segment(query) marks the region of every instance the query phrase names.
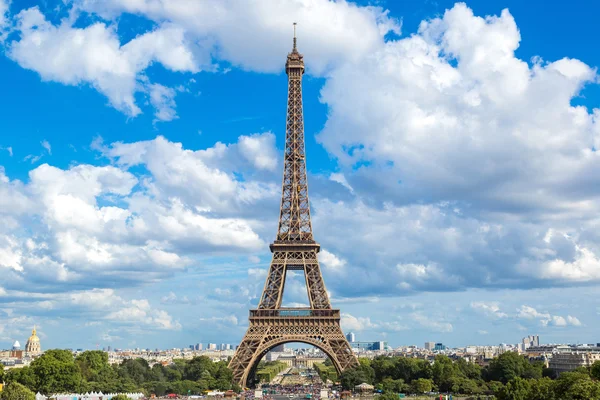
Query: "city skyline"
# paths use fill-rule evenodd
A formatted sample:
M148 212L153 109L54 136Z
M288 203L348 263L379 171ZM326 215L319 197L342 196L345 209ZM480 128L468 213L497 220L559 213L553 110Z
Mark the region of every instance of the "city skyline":
M600 95L596 68L600 63L585 23L551 5L540 11L511 2L441 2L420 7L383 1L375 8L363 3L281 2L273 25L273 10L261 3L225 3L222 14L209 7L152 7L149 2L51 1L37 8L25 0L0 1L0 85L6 94L0 101L0 274L0 347L9 348L14 340L25 340L34 324L45 348L145 347L174 348L190 343L239 343L247 327L248 310L257 306L271 257L268 246L275 234L280 193L286 98L285 55L289 50L292 22L298 21L298 43L307 60L303 92L313 230L322 247L319 259L333 308L341 308L343 332L397 346L418 344L430 339L453 347L511 342L535 332L547 343L598 343L600 303L594 296L600 282L597 173ZM308 304L302 275L289 273L283 304L296 307Z

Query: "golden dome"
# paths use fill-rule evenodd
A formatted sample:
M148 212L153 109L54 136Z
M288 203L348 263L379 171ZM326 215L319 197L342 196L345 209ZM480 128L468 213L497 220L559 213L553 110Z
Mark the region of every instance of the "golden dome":
M27 341L25 350L28 354L33 355L39 354L41 353L41 349L40 340L38 336L35 327L35 325L32 331L32 335L30 337Z
M39 342L39 337L37 336L35 326L32 331L32 334L28 340L28 342Z

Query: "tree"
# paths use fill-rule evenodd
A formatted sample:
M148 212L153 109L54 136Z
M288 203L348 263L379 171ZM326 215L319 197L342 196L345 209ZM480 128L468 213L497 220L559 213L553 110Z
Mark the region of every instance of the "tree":
M600 384L597 382L590 379L581 379L574 382L572 386L568 388L568 389L564 395L564 400L600 400Z
M215 375L217 369L215 363L209 358L205 356L201 356L199 357L195 357L188 361L184 369L184 373L183 375L185 379L194 381L200 379L204 371L208 371L211 376Z
M4 367L3 364L0 368L0 384L4 382L5 370L4 372Z
M431 392L433 388L433 383L431 379L428 379L421 378L414 380L411 384L412 392L414 393L421 394L429 392Z
M559 377L554 383L554 389L557 398L561 399L566 398L567 394L572 386L573 386L579 381L586 381L591 380L590 376L586 373L580 372L562 372Z
M440 391L447 392L452 391L452 382L458 371L451 359L444 355L436 355L432 368L433 380L438 387Z
M508 382L496 395L499 400L529 400L529 396L530 386L528 381L520 377L515 377Z
M556 399L554 387L554 383L549 377L545 377L540 379L534 379L530 381L530 390L528 398L530 400L552 400Z
M491 381L487 383L488 391L487 389L486 394L493 394L497 393L502 389L504 385L500 382L496 381Z
M470 379L480 379L482 375L482 370L479 365L472 362L467 362L464 358L459 358L455 363L459 373Z
M112 397L112 400L129 400L129 399L126 395L122 394L118 394L118 395Z
M378 400L398 400L399 398L398 394L394 393L384 393L378 397Z
M6 374L4 379L6 383L17 382L23 385L31 390L36 390L38 380L31 367L23 367L9 370Z
M108 363L108 353L102 351L97 350L93 351L86 351L80 354L75 360L75 362L79 368L84 379L88 381L96 381L99 371L106 368L110 368L110 365Z
M370 360L365 358L359 358L359 365L360 366L345 370L340 376L340 381L344 389L348 390L352 390L357 385L364 383L372 384L375 380L375 372L371 365Z
M506 352L490 361L487 372L487 376L488 380L494 380L506 383L517 377L524 377L527 369L530 373L532 370L528 369L529 363L526 359L515 352Z
M25 386L17 382L13 382L8 384L6 388L0 393L1 400L35 400L35 394Z
M590 370L590 374L594 379L599 380L600 380L600 361L595 361L592 365Z
M79 369L75 363L71 352L67 350L48 350L40 357L34 360L31 364L31 368L37 379L37 387L32 389L47 394L74 392L79 392L83 387L83 378Z

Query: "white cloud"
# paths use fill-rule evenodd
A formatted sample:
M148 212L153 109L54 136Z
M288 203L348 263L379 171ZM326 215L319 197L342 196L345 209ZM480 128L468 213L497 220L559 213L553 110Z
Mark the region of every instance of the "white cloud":
M423 327L433 332L440 332L445 333L453 331L453 325L450 323L439 319L441 318L427 316L419 312L415 312L410 314L411 319L413 320Z
M272 171L276 168L280 156L275 147L275 135L270 132L262 134L256 134L248 136L242 136L240 137L237 145L241 154L256 168Z
M517 311L517 318L528 320L534 320L538 321L543 326L555 326L559 327L574 326L582 326L581 322L576 317L570 316L565 317L557 315L551 315L550 313L538 312L535 308L526 305L522 305Z
M344 176L352 188L388 202L451 201L463 202L475 212L481 209L490 213L485 218L499 217L498 213L529 214L551 213L553 218L573 212L579 214L598 207L598 191L584 189L598 184L600 179L593 171L597 170L600 159L592 149L599 131L597 112L570 103L584 85L597 80L595 70L579 61L567 58L547 63L539 61L530 66L513 55L521 38L511 14L506 10L498 17L476 17L464 4L459 3L441 17L422 23L417 34L398 40L393 40L355 63L349 62L332 71L321 92L321 98L329 107L328 121L318 138L328 151L342 162ZM354 171L352 166L365 162L366 166Z
M350 185L343 174L341 173L331 173L329 177L330 180L336 182L340 184L350 191L352 193L354 193L354 190Z
M8 25L9 21L8 17L7 16L11 2L10 0L0 0L0 42L2 42L3 38L3 29Z
M238 318L234 315L230 315L222 317L200 318L200 321L204 322L215 323L224 325L229 326L237 326L238 324Z
M150 101L155 110L155 116L157 121L169 121L178 118L175 110L176 106L174 99L176 95L176 91L172 89L159 84L148 84Z
M499 302L472 302L470 306L473 309L495 319L500 318L505 318L509 316L506 313L502 312L498 303Z
M116 143L107 147L95 144L119 165L98 167L86 164L76 165L65 170L44 164L32 170L28 184L10 180L0 171L1 213L6 213L5 222L0 231L0 268L9 271L10 289L31 290L37 287L24 281L24 277L35 276L35 280L50 285L72 284L81 286L128 285L154 281L182 270L191 263L194 257L224 250L246 252L264 248L264 243L254 229L263 225L251 214L243 215L254 203L279 195L272 184L246 179L240 182L233 172L239 168L231 161L231 172L218 169L218 162L210 157L211 150L189 151L160 137L153 141L126 144ZM218 150L225 163L236 158L238 150L235 143ZM142 163L150 174L137 177L126 169ZM23 222L34 227L36 236L22 230ZM140 307L129 307L129 311L141 314L146 311Z
M389 17L386 11L378 7L361 7L348 2L332 2L324 0L310 1L305 0L264 2L259 0L247 1L224 1L212 0L199 3L193 0L179 2L144 0L140 1L100 0L80 0L76 3L84 9L98 13L106 18L114 18L124 12L140 14L157 22L168 21L185 29L187 33L203 40L203 45L210 49L214 48L218 57L244 69L266 72L276 72L282 69L281 55L291 51L292 22L298 22L299 45L305 55L308 68L314 73L321 74L333 66L349 60L356 60L382 46L384 35L391 31L400 32L399 22ZM252 40L246 40L251 34Z
M348 331L361 331L371 329L377 326L371 322L370 318L366 317L356 317L350 314L342 313L341 316L341 321L342 329L347 332Z
M155 30L142 35L121 46L115 26L108 26L102 23L96 23L84 28L73 28L71 19L63 19L57 27L47 20L37 7L22 10L15 18L16 28L20 34L20 39L10 42L8 55L23 67L38 72L43 80L54 81L69 85L89 84L108 97L110 103L114 107L130 116L137 116L141 111L135 102L134 94L143 89L142 72L154 61L160 62L163 66L173 71L198 71L200 68L181 28L167 25L162 25ZM162 110L156 112L164 117L164 104L160 103Z
M346 261L337 257L337 256L323 249L320 252L318 257L321 264L328 268L332 270L338 271L342 270L346 263Z
M47 140L43 140L41 143L42 146L48 153L50 156L52 153L51 146L49 142Z

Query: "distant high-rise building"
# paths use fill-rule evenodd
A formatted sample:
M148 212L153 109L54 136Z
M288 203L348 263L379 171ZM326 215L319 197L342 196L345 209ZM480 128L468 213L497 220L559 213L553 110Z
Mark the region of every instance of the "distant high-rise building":
M539 347L539 335L530 335L522 339L522 344L521 348L526 349L530 347Z
M112 351L110 350L112 350L110 345L108 346L107 347L107 351L110 352Z
M276 346L271 349L271 352L276 352L274 353L280 352L284 352L285 350L285 344L281 344L281 345Z
M195 346L195 350L198 351L202 350L202 345L201 343L197 343Z
M193 345L189 345L189 349L192 350L196 349L195 348L195 346Z
M429 351L433 351L433 350L435 346L435 342L425 342L425 349Z
M435 343L435 345L433 349L433 351L442 351L447 349L447 347L441 343Z
M231 350L232 349L232 345L230 344L226 344L226 350Z
M347 341L351 343L356 341L355 334L353 332L349 332L346 336Z
M208 349L211 350L215 350L217 349L217 345L213 343L209 343L208 345Z

